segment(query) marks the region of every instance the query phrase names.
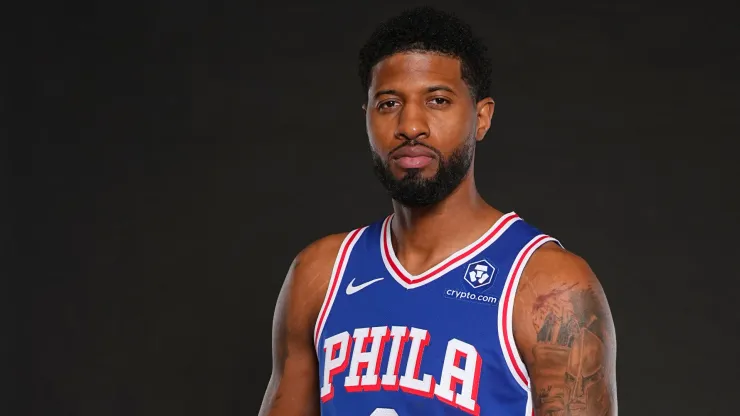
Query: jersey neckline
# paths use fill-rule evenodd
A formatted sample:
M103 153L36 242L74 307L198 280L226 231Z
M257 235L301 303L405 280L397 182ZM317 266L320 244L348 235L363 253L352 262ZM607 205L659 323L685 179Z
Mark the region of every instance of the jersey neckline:
M475 241L452 254L431 268L417 275L413 275L406 270L398 259L393 248L391 236L391 225L394 214L389 215L383 222L380 235L381 256L388 272L397 282L407 289L411 289L425 285L437 279L453 269L470 260L493 243L515 222L521 219L515 212L509 212L501 217L480 237Z

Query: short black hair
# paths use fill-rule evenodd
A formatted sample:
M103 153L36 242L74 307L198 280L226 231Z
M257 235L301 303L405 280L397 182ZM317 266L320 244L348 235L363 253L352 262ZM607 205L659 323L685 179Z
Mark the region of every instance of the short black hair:
M371 35L359 52L359 74L365 95L369 89L372 68L383 59L394 54L404 52L431 52L460 59L462 78L469 88L474 99L478 101L489 96L490 90L492 67L487 48L483 41L473 33L472 27L453 14L428 7L419 7L408 10L382 23Z

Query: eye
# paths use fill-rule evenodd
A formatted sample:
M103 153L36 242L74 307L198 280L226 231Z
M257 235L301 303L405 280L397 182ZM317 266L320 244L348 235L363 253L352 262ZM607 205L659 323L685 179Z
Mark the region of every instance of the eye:
M566 372L565 375L565 380L566 384L573 384L576 382L576 378L571 374L568 372Z
M381 110L387 110L393 108L399 103L395 100L388 100L378 104L377 108Z
M450 102L449 100L443 97L435 97L430 100L431 105L440 106L448 105Z

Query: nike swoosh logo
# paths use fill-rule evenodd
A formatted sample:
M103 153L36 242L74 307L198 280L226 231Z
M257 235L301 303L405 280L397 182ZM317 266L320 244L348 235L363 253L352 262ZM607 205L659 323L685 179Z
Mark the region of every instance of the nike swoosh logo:
M371 280L356 286L353 286L355 279L352 279L346 288L346 293L347 295L351 295L365 288L370 285L379 281L385 279L381 277L373 280Z

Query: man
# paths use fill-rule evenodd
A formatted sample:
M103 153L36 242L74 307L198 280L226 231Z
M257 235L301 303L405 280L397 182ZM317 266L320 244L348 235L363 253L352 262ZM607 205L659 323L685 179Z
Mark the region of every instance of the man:
M504 214L487 204L476 191L473 172L475 147L489 129L495 103L489 96L491 66L484 47L467 26L453 16L427 8L412 9L380 26L360 52L360 74L368 101L363 105L375 171L393 200L393 215L347 233L325 237L304 248L292 264L277 302L274 319L273 371L260 412L263 416L323 415L381 416L406 415L616 415L615 334L608 304L598 281L586 263L513 213Z

